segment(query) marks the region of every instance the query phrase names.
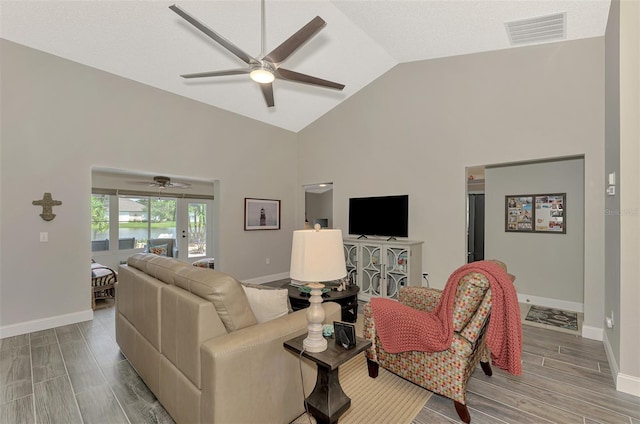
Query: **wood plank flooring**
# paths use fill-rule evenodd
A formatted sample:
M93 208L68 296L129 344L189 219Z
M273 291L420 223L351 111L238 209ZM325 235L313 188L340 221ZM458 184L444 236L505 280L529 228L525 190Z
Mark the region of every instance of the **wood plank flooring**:
M0 340L0 423L174 423L169 416L119 351L115 338L115 309L110 308L96 310L94 320ZM479 370L474 373L468 384L468 404L473 424L513 423L640 424L640 398L616 392L602 343L555 331L523 325L523 376L514 377L494 367L494 375L488 378ZM431 424L459 422L451 400L434 394L414 420L413 424Z
M53 424L96 423L124 424L139 423L169 424L174 422L121 353L115 341L115 307L95 310L94 320L0 340L0 424L20 424L49 423Z
M523 375L513 376L495 367L493 377L488 377L478 368L468 382L467 403L473 424L492 423L530 423L589 424L593 423L610 424L640 424L640 398L616 391L602 343L566 333L523 325ZM459 422L452 400L434 394L414 420L414 424L433 424Z

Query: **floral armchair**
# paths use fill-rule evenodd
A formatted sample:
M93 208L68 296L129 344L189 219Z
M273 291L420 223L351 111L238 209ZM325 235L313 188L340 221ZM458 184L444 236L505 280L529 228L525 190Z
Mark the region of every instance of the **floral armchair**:
M439 352L408 351L392 354L385 351L377 334L371 304L366 304L364 308L364 337L372 342L372 346L366 353L370 377L377 377L380 366L420 386L453 400L457 412L463 422L470 423L470 417L466 404L466 384L479 362L486 375L492 376L489 351L485 342L492 302L489 280L482 273L470 272L461 278L456 289L453 313L454 336L450 348ZM423 287L405 287L400 290L398 299L400 303L422 311L431 311L439 302L442 291ZM502 262L494 261L500 265L506 272L506 267ZM509 278L513 281L515 277L509 274Z

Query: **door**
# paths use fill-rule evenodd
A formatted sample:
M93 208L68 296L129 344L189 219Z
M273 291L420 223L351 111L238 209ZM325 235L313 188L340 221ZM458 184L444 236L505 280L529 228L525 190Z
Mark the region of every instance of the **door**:
M207 257L208 258L213 258L212 228L211 221L212 202L210 200L178 199L178 223L179 233L178 237L179 253L179 258L184 261L190 262Z
M484 260L484 227L485 201L484 194L468 194L468 263Z

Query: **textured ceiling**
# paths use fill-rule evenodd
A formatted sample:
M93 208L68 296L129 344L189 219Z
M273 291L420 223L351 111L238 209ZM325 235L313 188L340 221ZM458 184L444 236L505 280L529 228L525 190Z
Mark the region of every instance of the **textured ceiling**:
M563 12L567 15L566 40L604 36L610 0L421 0L408 1L378 0L288 1L266 0L265 51L270 51L317 15L327 22L327 26L285 62L286 68L347 85L342 92L279 80L274 81L275 108L267 108L258 85L244 75L188 80L180 78L180 74L244 67L244 63L167 8L174 3L250 54L259 57L261 48L260 0L214 1L2 1L0 5L0 37L18 43L236 113L296 132L302 129L399 63L501 49L511 48L504 22Z

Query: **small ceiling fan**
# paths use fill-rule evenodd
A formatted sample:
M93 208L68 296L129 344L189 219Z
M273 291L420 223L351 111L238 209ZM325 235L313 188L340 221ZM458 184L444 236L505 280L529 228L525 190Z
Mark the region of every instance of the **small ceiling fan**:
M186 79L245 74L249 74L251 79L259 84L268 107L274 107L274 99L272 82L277 79L341 90L346 86L341 84L300 73L280 67L282 63L326 25L325 21L317 16L290 37L269 53L265 55L264 40L264 24L265 20L264 5L264 0L261 0L261 22L262 26L261 43L262 48L261 55L257 58L250 55L205 25L176 5L169 6L169 8L250 66L244 68L187 74L180 76Z
M160 190L168 188L172 188L187 189L191 187L191 184L186 183L174 182L168 177L164 176L155 176L152 181L128 181L128 183L142 185L146 185L152 187L156 187Z

